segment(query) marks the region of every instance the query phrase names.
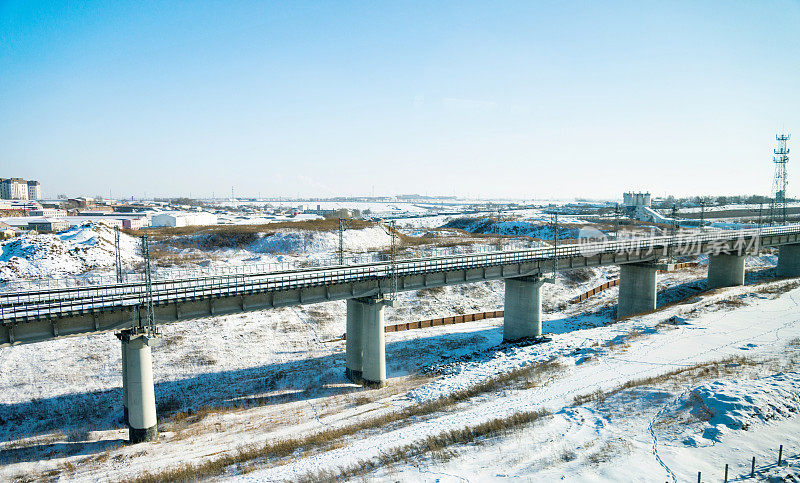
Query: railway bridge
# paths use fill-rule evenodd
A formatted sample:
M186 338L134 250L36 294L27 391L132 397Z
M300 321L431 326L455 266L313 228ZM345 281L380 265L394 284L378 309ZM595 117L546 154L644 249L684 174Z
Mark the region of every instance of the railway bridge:
M141 282L0 292L0 347L40 342L66 337L114 331L122 342L123 408L133 443L157 438L151 347L159 337L158 325L225 314L346 299L346 374L351 380L374 388L386 384L384 329L384 307L392 303L391 293L402 291L503 279L505 283L503 335L504 341L541 337L541 288L548 274L577 268L620 265L620 284L617 314L618 319L656 309L657 271L670 269L675 258L708 254L708 287L744 285L745 259L765 247L779 247L778 276L800 277L800 224L744 230L730 230L615 240L598 240L551 247L412 259L253 273L244 270L223 275L196 276L153 281L149 286Z

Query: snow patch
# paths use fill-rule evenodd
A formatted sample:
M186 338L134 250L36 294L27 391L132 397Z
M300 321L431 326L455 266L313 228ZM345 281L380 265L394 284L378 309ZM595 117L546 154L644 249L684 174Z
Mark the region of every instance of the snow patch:
M747 430L755 423L787 418L796 414L800 405L800 374L792 372L778 374L754 380L719 380L702 384L694 388L679 399L679 403L698 418L707 420L703 430L703 438L719 442L724 435L732 430Z

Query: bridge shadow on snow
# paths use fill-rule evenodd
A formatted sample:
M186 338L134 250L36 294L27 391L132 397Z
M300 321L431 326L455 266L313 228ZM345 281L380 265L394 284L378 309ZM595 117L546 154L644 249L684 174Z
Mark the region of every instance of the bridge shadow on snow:
M180 412L194 411L200 408L216 409L264 406L368 390L350 383L344 378L345 355L343 350L332 354L295 361L273 363L261 366L200 374L182 379L155 383L156 402L160 422ZM118 387L112 389L74 393L10 404L0 404L0 437L3 442L56 432L72 434L125 428L122 419L122 389ZM502 336L499 327L441 334L386 342L387 375L390 379L419 371L423 367L499 346ZM1 451L0 464L12 462L100 452L120 441L67 442L43 443L50 436L45 436L25 446ZM152 357L158 358L157 348Z
M99 453L126 443L126 440L118 439L114 440L105 440L89 442L68 442L42 443L5 449L0 454L0 465L4 465L16 463L46 460L68 456L87 456Z

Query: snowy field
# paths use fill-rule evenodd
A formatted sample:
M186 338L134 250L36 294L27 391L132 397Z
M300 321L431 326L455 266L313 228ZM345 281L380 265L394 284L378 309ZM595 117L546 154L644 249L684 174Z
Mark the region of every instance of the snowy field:
M122 420L119 341L110 333L0 349L0 480L60 478L83 481L135 479L147 471L164 478L187 463L203 469L223 457L231 458L219 469L198 474L223 480L276 481L319 479L402 481L491 481L517 478L534 481L695 481L700 470L704 481L721 480L725 463L730 465L731 481L748 472L754 455L761 478L800 474L800 374L800 289L796 281L773 279L774 254L748 259L747 286L704 292L705 266L659 275L659 311L615 322L616 287L580 303L568 304L573 297L619 275L617 268L584 269L558 275L557 283L543 286L544 329L553 341L537 344L502 344L502 319L386 334L388 387L378 390L363 389L344 379L345 303L337 302L211 318L165 326L163 341L153 352L160 435L159 442L128 446ZM113 232L86 226L56 235L43 235L4 243L1 273L9 277L110 272L113 267ZM388 324L503 308L503 282L485 282L401 294L395 307L385 309ZM298 234L291 229L241 250L222 250L212 254L222 261L323 256L338 245L336 232ZM386 248L388 236L379 229L350 230L346 243L354 253ZM341 435L303 444L287 455L265 452L251 458L237 456L267 445L334 431ZM139 261L135 238L123 238L124 259L131 268ZM776 467L777 449L782 443L787 466ZM535 411L544 411L526 423L513 418ZM533 213L518 222L532 224Z

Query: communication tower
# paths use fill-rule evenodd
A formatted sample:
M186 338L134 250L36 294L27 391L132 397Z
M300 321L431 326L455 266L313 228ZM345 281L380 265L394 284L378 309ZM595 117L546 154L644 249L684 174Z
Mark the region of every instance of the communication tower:
M775 170L772 188L772 198L770 208L770 224L785 224L787 219L786 190L788 184L786 166L788 162L788 158L789 150L787 146L787 142L790 138L790 134L779 134L775 136L778 143L778 147L774 149L774 154L773 161L775 165Z

